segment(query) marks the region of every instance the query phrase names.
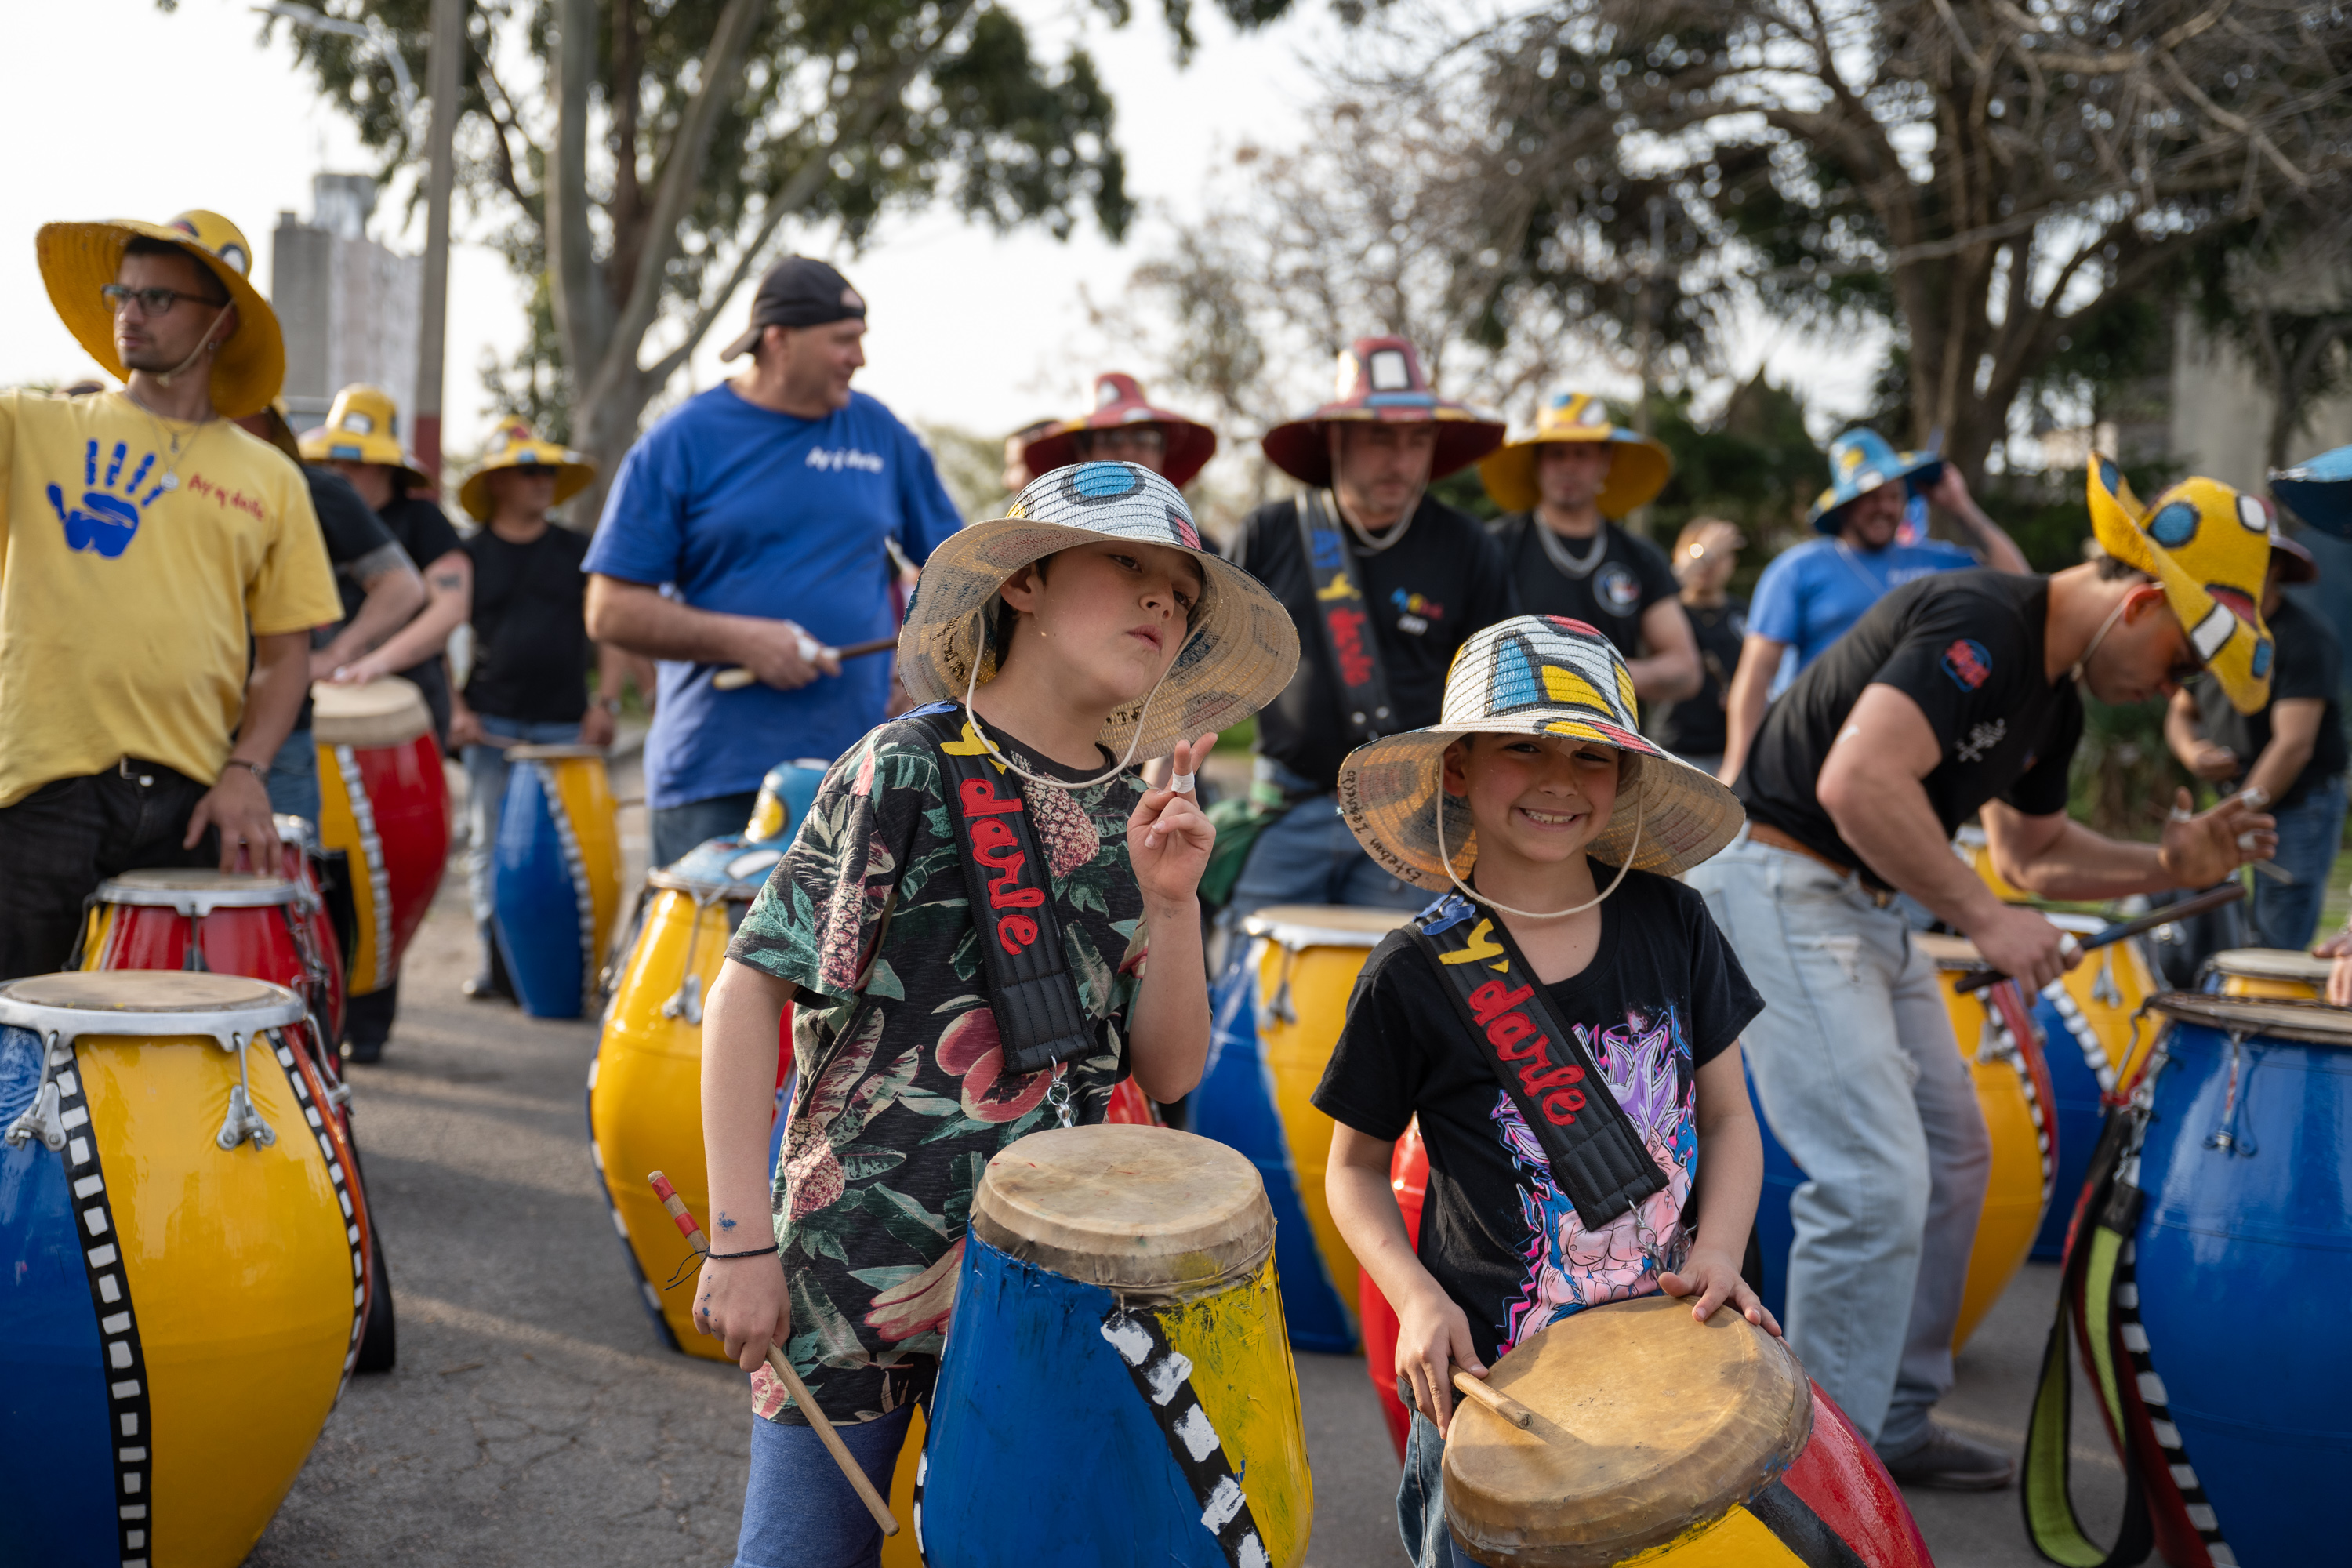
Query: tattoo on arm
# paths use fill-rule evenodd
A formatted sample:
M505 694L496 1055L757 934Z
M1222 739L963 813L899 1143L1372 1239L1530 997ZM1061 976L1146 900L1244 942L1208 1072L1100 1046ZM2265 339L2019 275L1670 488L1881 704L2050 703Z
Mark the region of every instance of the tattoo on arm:
M738 1223L722 1211L716 1217L716 1222L719 1228L723 1231L730 1231L738 1227Z
M431 579L431 584L436 589L454 591L463 586L466 579L462 573L449 572L436 574Z

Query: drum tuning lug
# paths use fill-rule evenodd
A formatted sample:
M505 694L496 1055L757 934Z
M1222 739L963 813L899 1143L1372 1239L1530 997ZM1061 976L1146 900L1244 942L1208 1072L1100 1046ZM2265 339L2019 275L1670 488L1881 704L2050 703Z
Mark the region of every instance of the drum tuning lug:
M274 1131L255 1110L243 1083L230 1089L228 1110L215 1142L223 1151L233 1151L249 1136L257 1147L269 1147L277 1142Z
M54 1076L71 1063L71 1051L52 1033L44 1054L41 1081L32 1103L10 1124L0 1142L12 1148L20 1148L37 1136L52 1152L64 1150L66 1139L60 1107L60 1093Z
M660 1012L665 1018L680 1019L692 1026L699 1026L703 1021L703 1009L699 995L699 976L690 973L685 976L677 992L661 1005Z

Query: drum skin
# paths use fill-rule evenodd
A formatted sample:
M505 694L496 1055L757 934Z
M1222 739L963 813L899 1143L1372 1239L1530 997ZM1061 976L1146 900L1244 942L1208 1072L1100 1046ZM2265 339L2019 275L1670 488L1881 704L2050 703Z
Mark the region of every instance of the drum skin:
M533 1017L581 1017L591 1006L602 959L621 904L621 868L614 804L601 753L575 747L520 747L508 753L512 764L493 856L493 900L495 934L522 1008Z
M2331 963L2295 950L2244 949L2218 952L2210 959L2201 989L2233 997L2321 1001Z
M2166 1035L2137 1176L2144 1202L2127 1267L2137 1289L2137 1328L2146 1334L2146 1370L2117 1380L2146 1454L2163 1458L2149 1479L2158 1551L2177 1568L2204 1568L2217 1560L2199 1535L2176 1486L2174 1466L2189 1468L2234 1562L2249 1564L2340 1563L2346 1546L2341 1515L2332 1500L2352 1447L2352 1338L2344 1333L2344 1304L2352 1283L2352 1013L2314 1006L2313 1016L2336 1019L2347 1044L2331 1046L2252 1033L2238 1047L2234 1104L2231 1036L2210 1025L2176 1020ZM2161 1402L2179 1447L2166 1452L2149 1418L2148 1401Z
M439 749L428 732L395 745L369 748L320 744L321 809L319 831L322 846L347 851L359 935L345 965L347 988L352 996L380 991L396 980L400 960L438 889L447 858L450 832L447 786Z
M195 952L203 970L258 978L287 986L309 1002L330 1038L339 1038L342 1009L342 976L340 953L310 862L303 856L295 883L307 896L307 903L290 907L226 907L205 910L199 917ZM119 904L107 900L103 884L89 914L80 965L85 970L172 970L188 967L190 920L180 911L157 904ZM332 1081L340 1081L338 1064L322 1060L321 1068Z
M1391 1439L1401 1461L1405 1454L1411 1416L1398 1395L1393 1357L1400 1329L1399 1319L1369 1272L1360 1272L1359 1304L1367 1366ZM1428 1177L1428 1155L1415 1119L1393 1147L1391 1181L1408 1236L1416 1251Z
M299 1054L270 1050L267 1036L248 1049L253 1103L278 1135L274 1145L222 1151L215 1143L238 1064L211 1039L83 1036L70 1070L83 1099L66 1098L75 1137L60 1153L35 1140L0 1153L0 1500L11 1547L47 1568L152 1562L155 1568L236 1568L252 1549L305 1461L346 1377L364 1306L357 1226L344 1217L347 1184L332 1142L322 1136ZM30 1103L40 1074L40 1046L30 1032L0 1029L0 1123ZM100 1184L68 1175L84 1138Z
M2042 1033L2044 1059L2051 1085L2057 1148L2053 1198L2030 1253L2037 1261L2056 1261L2063 1256L2065 1236L2106 1115L2105 1095L2127 1092L2154 1042L2153 1025L2139 1027L2136 1045L2132 1016L2145 999L2161 988L2139 940L2132 938L2089 952L2059 981L2044 988L2032 1012ZM2068 931L2086 936L2106 924L2100 918L2053 913L2048 918Z

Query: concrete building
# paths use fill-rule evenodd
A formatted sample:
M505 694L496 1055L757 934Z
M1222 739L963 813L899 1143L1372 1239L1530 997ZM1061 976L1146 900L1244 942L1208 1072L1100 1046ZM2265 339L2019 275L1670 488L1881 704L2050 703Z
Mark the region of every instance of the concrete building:
M353 382L377 385L390 394L401 410L399 437L409 443L408 416L414 405L422 276L422 258L403 256L366 236L377 194L374 181L367 175L322 174L313 176L313 211L309 223L282 211L273 237L272 302L284 331L288 363L284 391L296 430L321 424L336 390Z

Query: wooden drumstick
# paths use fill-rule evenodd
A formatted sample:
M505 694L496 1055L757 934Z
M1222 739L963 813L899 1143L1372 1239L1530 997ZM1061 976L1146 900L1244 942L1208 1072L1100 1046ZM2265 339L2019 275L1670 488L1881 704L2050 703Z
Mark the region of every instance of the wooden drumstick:
M887 1503L846 1448L801 1379L779 1348L772 1344L766 1347L766 1363L782 1383L887 1537L897 1535L899 1528ZM649 1172L648 1181L680 1230L699 1256L708 1257L710 1249L705 1234L662 1171Z
M1486 1381L1458 1368L1453 1374L1453 1385L1457 1391L1480 1404L1497 1416L1522 1430L1532 1430L1535 1415L1530 1409L1489 1385Z
M895 648L899 639L895 636L845 646L830 650L840 659L864 657ZM714 676L712 684L717 690L730 690L743 689L756 682L757 677L747 668L732 667L719 671ZM803 657L813 661L820 647L812 642Z

